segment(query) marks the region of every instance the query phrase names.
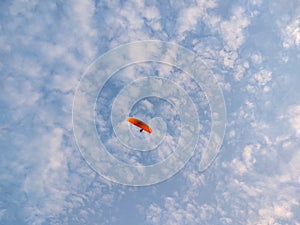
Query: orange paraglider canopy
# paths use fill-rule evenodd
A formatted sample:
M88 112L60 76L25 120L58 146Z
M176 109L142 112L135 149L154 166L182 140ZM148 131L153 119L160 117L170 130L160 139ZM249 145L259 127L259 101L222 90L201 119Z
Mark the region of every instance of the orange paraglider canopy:
M140 128L141 128L140 131L141 133L144 130L149 133L152 133L152 129L144 122L136 118L134 118L130 117L129 119L128 117L128 122Z

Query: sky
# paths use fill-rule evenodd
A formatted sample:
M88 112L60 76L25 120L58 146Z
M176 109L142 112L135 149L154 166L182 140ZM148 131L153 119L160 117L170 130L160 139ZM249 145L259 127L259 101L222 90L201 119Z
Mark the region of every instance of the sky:
M283 1L260 0L244 1L215 0L155 1L108 1L104 0L86 1L13 1L2 0L0 6L0 224L50 224L89 224L106 225L145 224L150 225L197 224L300 224L300 93L298 89L300 82L300 4L299 0ZM127 116L139 117L151 125L153 131L151 135L127 124Z

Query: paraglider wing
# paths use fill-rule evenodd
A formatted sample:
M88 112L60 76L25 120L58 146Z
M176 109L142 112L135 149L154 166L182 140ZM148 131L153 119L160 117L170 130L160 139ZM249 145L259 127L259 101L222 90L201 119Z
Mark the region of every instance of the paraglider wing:
M129 119L128 117L128 122L140 128L141 128L140 131L141 133L144 130L149 133L152 133L152 129L144 122L136 118L134 118L130 117Z

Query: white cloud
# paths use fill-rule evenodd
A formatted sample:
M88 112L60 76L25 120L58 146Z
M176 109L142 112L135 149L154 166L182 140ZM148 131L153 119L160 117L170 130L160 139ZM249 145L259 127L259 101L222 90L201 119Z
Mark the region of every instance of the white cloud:
M6 100L9 100L11 104L12 104L16 107L20 107L24 108L19 110L25 110L27 106L32 107L36 104L36 101L40 98L41 94L36 88L34 84L33 84L27 80L21 83L19 80L14 77L8 77L5 82L6 84L3 89L3 93L7 93L6 96Z
M203 8L202 8L195 6L196 7L185 8L181 11L179 16L178 19L179 26L178 27L178 33L182 34L183 33L187 31L191 31L191 30L195 29L196 26L198 21L203 15Z
M191 172L187 172L187 175L186 173L188 183L191 188L193 187L197 189L199 187L205 185L206 180L205 179L205 175L203 174L199 175L196 171L189 171Z
M200 216L201 220L202 220L206 221L211 219L215 212L215 207L212 206L207 204L203 204L200 208Z
M288 25L284 27L282 31L283 35L283 44L282 44L284 48L290 48L294 46L299 46L300 44L300 18L296 17L297 18L292 19ZM298 11L300 11L299 9ZM299 16L299 13L298 14Z
M78 150L73 142L72 135L71 114L73 95L76 85L86 66L91 60L95 58L97 49L95 39L98 34L92 22L94 14L94 1L88 1L80 2L72 1L66 4L38 1L14 1L10 4L6 4L9 8L8 23L1 25L1 29L7 32L1 32L1 47L3 56L7 59L1 70L5 75L2 92L6 98L1 98L9 107L12 120L7 122L7 126L16 138L12 141L15 146L17 154L12 164L15 170L10 171L13 179L19 182L18 193L9 193L16 196L25 196L21 207L12 210L20 210L25 223L34 224L46 223L50 217L51 223L61 224L65 222L57 222L59 216L65 217L72 209L86 204L86 199L87 188L93 181L95 174L82 159ZM109 204L112 198L102 193L102 190L97 187L98 197ZM7 151L7 157L12 157L13 153ZM8 214L13 212L8 208Z
M261 194L263 190L259 187L255 187L254 185L247 184L249 183L247 182L248 183L235 179L230 182L232 182L240 188L243 192L247 194L247 196L251 198L252 197L256 197L260 194Z
M31 154L36 159L31 161L35 166L34 170L26 176L23 186L23 190L25 194L32 197L29 201L29 205L33 205L30 207L25 209L29 215L30 221L33 223L35 215L39 215L42 218L50 214L58 214L62 212L65 206L65 197L70 192L66 190L66 183L68 175L68 171L66 162L68 159L68 152L70 149L63 145L63 130L59 128L55 128L51 131L42 133L39 138L31 143L32 150L38 152L35 154L28 152L27 155ZM42 206L37 207L34 205L38 204L39 199L44 199L44 202Z
M252 62L255 64L261 64L263 59L261 54L259 53L255 53L257 54L253 54L251 57Z
M208 219L212 217L212 215L215 211L213 207L207 204L204 204L199 207L195 203L191 203L191 201L182 203L183 202L177 202L177 197L165 197L164 200L164 206L163 208L153 204L150 205L147 211L147 222L154 224L165 224L169 225L176 224L199 224L201 219Z
M237 65L235 71L234 75L234 79L237 81L240 81L244 76L245 71L249 68L249 64L246 60L246 62ZM225 65L227 65L233 66L234 61L230 64L232 65L225 63Z
M165 38L166 36L162 29L160 12L156 6L147 4L143 1L127 1L123 3L117 5L109 3L105 6L109 9L102 12L106 15L104 22L103 31L100 35L111 40L108 44L110 47L114 47L124 43L140 40L146 40L151 39L155 37ZM99 10L103 10L100 7Z
M231 163L231 166L234 167L234 173L243 174L247 172L247 168L245 164L245 163L238 159L233 159Z
M12 116L16 122L29 114L33 114L37 135L30 133L15 136L21 150L12 164L16 175L22 174L21 185L27 199L24 203L25 215L29 224L43 224L48 218L69 217L64 222L84 223L97 215L102 219L103 205L111 205L120 199L123 194L121 189L115 188L121 193L112 193L112 189L105 190L102 186L101 180L84 162L70 139L71 134L66 131L71 128L70 120L73 89L85 66L96 56L97 48L105 48L125 42L153 37L153 31L163 34L161 16L158 9L153 6L147 7L143 1L128 2L107 1L107 8L95 16L94 1L72 2L58 9L56 3L47 3L45 11L38 11L40 5L46 3L14 1L9 11L13 17L8 26L1 25L14 35L12 37L4 33L0 38L0 47L3 54L10 55L11 63L1 65L2 70L8 67L2 91L10 104L15 110ZM162 204L155 203L158 199L152 199L147 214L147 221L151 224L210 224L212 218L221 223L234 224L238 220L250 224L276 224L283 220L294 222L294 207L299 207L298 191L299 181L299 152L290 136L279 138L275 142L268 136L260 136L268 130L255 120L252 133L240 127L230 127L229 137L239 146L230 146L224 150L228 161L221 164L218 160L206 173L201 174L189 167L184 174L178 189L178 193L159 195ZM239 60L238 50L245 42L245 30L251 21L242 8L235 8L229 20L221 22L219 15L208 15L207 9L216 8L216 1L199 1L186 8L183 2L178 3L179 16L177 22L178 39L182 40L190 32L194 32L200 22L207 24L214 32L219 28L225 44L221 52L222 42L215 38L212 46L211 38L203 46L198 45L194 48L212 58L220 56L225 66L235 69L234 76L235 81L241 81L249 69L249 61L257 66L263 62L264 56L259 53L253 54L248 61ZM299 18L293 18L283 30L283 47L288 48L299 45ZM250 84L245 84L249 92L255 94L258 86L267 91L273 75L271 71L263 69L252 76ZM246 101L236 123L255 119L256 102L251 99ZM297 137L300 136L300 106L290 108L288 119ZM278 164L276 160L280 161L278 170L273 171L274 176L265 175L263 170ZM282 162L276 156L283 150L287 153L291 153L291 157ZM243 146L244 141L262 141L266 146L252 144ZM107 45L98 47L97 42L101 38L109 40ZM176 143L170 136L166 142L173 147ZM103 17L99 24L93 23L96 16ZM0 209L0 220L8 211ZM273 144L283 146L274 151ZM137 77L135 71L131 71L133 78ZM260 0L249 4L262 4ZM146 106L151 109L151 105L145 102ZM239 139L245 134L246 140ZM137 158L129 158L134 163ZM110 214L114 207L109 207ZM150 190L160 189L156 186ZM32 137L26 139L26 134Z
M293 215L292 211L291 210L291 205L290 205L285 202L281 203L278 203L271 206L267 208L259 209L259 211L258 212L263 221L268 221L272 223L270 224L274 224L277 218L278 219L290 219Z
M161 18L159 10L155 7L151 6L153 7L146 7L143 11L143 15L146 19L146 24L153 28L156 31L161 31L162 27L160 21Z
M254 80L256 81L259 86L263 86L267 84L270 80L271 82L272 76L272 72L266 69L262 69L262 70L258 72L253 75Z
M224 21L220 22L219 28L221 34L224 41L224 47L219 53L219 55L223 61L224 65L230 68L234 68L235 65L238 58L238 54L237 50L241 47L245 40L245 34L244 30L247 28L250 23L250 17L246 15L245 10L241 7L237 7L233 9L232 14L229 20ZM246 61L237 68L234 76L237 81L241 80L244 72L249 66Z
M146 216L147 222L153 223L151 224L161 224L161 222L162 210L159 206L155 204L151 204L148 209L147 212L147 218Z
M126 18L127 24L129 30L141 30L144 24L143 18L142 17L137 10L137 9L139 10L140 8L135 6L133 2L127 2L124 7L120 10L120 15L122 15L124 19L125 18Z
M290 122L292 127L293 127L295 131L297 136L300 136L300 105L298 105L291 107L289 110L290 117L289 122Z
M223 60L223 64L228 67L233 68L236 60L237 60L238 56L238 53L235 51L231 51L221 50L219 54L220 54L220 56Z
M198 22L200 22L204 17L205 19L207 14L206 10L213 8L217 6L216 2L212 0L207 1L199 0L194 4L190 6L186 7L181 7L177 21L177 31L180 40L184 39L186 34L184 33L193 31L196 27ZM210 20L211 24L212 25L216 24L219 20L214 17L212 18L216 21ZM207 20L211 17L207 16Z
M255 162L255 158L253 161L252 150L253 152L251 145L250 147L249 145L245 147L243 153L243 158L245 162L248 167L252 165L253 162Z
M225 49L228 49L232 51L235 51L244 43L245 39L244 29L250 24L250 20L249 19L245 14L244 9L240 7L238 7L233 10L233 13L230 19L231 20L221 22L220 27L223 38L226 44L225 45Z

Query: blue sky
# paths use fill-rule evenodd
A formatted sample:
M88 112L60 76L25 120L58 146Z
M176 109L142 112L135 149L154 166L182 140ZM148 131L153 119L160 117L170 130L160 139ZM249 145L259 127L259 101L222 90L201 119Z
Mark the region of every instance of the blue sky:
M0 182L0 224L152 224L300 224L300 154L299 149L300 125L299 58L300 36L300 1L218 1L214 0L160 1L4 1L0 3ZM136 63L112 74L95 101L95 131L113 156L133 165L145 165L157 162L173 154L181 136L180 107L167 101L159 98L146 98L136 103L130 113L150 122L161 134L150 138L163 137L160 148L147 152L132 151L120 142L114 132L109 118L115 98L122 89L142 76L147 78L162 77L175 83L190 96L197 111L199 122L199 134L194 154L181 170L170 178L157 184L139 187L127 186L106 179L90 167L80 152L73 132L72 115L73 100L81 79L98 57L119 46L133 42L146 40L156 40L173 43L184 47L198 56L212 73L222 91L226 108L226 131L219 154L207 170L200 172L199 167L204 147L209 141L212 121L211 106L203 87L199 86L188 74L173 66L151 62ZM150 142L147 135L129 127L130 131L137 139ZM144 52L131 52L139 55ZM111 65L119 64L112 60Z

